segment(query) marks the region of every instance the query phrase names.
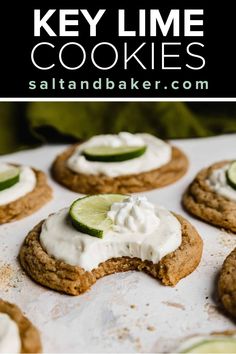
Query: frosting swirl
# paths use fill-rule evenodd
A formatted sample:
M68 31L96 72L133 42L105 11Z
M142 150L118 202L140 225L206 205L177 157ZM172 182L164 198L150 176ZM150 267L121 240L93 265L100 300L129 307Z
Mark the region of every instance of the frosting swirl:
M159 226L160 220L156 214L155 211L154 205L147 201L146 197L129 197L119 203L114 203L111 207L110 212L109 210L108 215L114 223L113 230L117 232L121 233L134 232L132 233L139 232L144 234L152 232L154 230Z

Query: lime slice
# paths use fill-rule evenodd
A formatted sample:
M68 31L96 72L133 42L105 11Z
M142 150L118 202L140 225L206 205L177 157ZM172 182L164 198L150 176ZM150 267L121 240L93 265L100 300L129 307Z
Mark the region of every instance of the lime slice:
M236 189L236 161L235 161L231 163L227 171L226 172L226 178L229 185L234 189Z
M106 215L110 209L112 204L118 202L122 202L128 196L119 194L101 194L99 195L93 195L84 197L77 200L71 205L69 212L70 217L75 228L79 231L86 234L100 238L102 238L104 231L107 231L113 224L111 219Z
M144 154L147 148L146 146L122 146L118 147L102 146L96 146L84 149L83 154L87 160L93 161L108 162L119 162L139 157Z
M188 349L181 352L182 353L236 353L236 339L232 338L218 338L220 339L215 339L203 341L195 345Z
M18 182L19 182L20 174L20 170L19 168L14 166L8 165L7 168L0 172L0 191L4 190L11 187L12 186Z

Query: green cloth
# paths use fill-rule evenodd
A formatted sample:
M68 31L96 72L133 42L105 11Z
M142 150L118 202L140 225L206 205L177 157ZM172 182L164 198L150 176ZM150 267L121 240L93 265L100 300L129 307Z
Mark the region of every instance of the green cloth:
M0 155L23 149L35 147L44 143L71 142L86 139L96 134L107 133L116 133L121 131L140 132L148 132L164 139L177 138L202 137L219 134L236 132L236 103L193 103L169 102L147 102L143 103L135 102L35 102L31 103L0 103Z

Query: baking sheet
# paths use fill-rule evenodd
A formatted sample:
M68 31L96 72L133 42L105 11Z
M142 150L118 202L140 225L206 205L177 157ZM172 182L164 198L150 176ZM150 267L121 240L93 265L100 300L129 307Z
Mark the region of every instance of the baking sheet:
M236 245L236 236L208 225L191 217L185 213L180 204L181 195L199 169L219 160L235 158L236 134L219 137L173 141L173 143L184 150L190 159L190 170L183 179L171 186L149 192L143 193L153 202L159 203L176 212L180 213L193 223L204 240L204 251L201 263L197 270L174 287L165 287L144 273L130 272L108 276L98 281L89 292L77 297L67 296L44 288L30 280L21 269L17 259L19 248L27 233L35 224L52 212L69 205L79 195L63 188L49 179L50 184L54 190L54 199L42 209L33 215L15 223L0 226L0 297L17 304L41 331L44 352L53 353L72 353L147 352L160 352L174 350L176 344L185 337L197 333L206 333L236 328L233 322L224 315L217 302L215 282L222 263L225 258ZM32 165L48 173L50 165L56 154L60 153L66 146L58 145L56 146L46 146L28 151L20 152L0 157L0 161L14 162Z

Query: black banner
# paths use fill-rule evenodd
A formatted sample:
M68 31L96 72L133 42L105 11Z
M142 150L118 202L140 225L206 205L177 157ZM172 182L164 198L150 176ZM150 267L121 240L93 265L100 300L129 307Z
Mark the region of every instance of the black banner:
M72 97L78 98L93 97L151 97L155 98L174 97L209 97L236 97L235 81L236 75L235 25L233 5L225 2L218 6L214 3L203 1L182 1L178 5L175 0L136 2L132 5L126 1L112 2L64 1L52 1L48 0L46 4L41 1L35 1L30 4L22 3L1 5L0 20L1 51L0 62L0 97L5 98L34 97L57 97L61 98Z

